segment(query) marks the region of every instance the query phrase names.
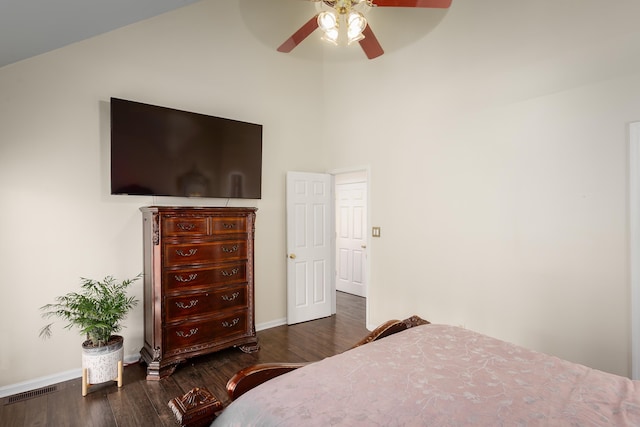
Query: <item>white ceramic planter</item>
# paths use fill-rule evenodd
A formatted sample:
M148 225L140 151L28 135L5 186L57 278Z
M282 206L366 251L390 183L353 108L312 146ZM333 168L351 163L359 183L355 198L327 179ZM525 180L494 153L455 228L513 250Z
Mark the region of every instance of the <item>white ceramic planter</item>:
M108 381L118 381L118 386L122 386L122 368L124 352L123 343L123 337L117 336L118 340L112 344L104 346L87 348L83 346L82 351L83 387L83 396L85 396L89 385L96 384Z

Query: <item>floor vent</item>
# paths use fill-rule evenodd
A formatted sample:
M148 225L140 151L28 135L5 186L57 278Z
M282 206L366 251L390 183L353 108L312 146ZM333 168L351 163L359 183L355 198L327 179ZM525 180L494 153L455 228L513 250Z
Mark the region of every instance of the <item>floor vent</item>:
M38 389L29 391L21 393L11 396L6 399L5 405L7 405L15 403L36 397L55 392L58 390L57 385L45 387Z

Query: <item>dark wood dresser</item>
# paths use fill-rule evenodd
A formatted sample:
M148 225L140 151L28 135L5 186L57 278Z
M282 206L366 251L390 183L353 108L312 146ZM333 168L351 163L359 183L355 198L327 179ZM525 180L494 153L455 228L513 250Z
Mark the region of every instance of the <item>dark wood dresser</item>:
M258 351L254 317L254 229L256 208L142 207L144 236L144 346L141 350L142 359L147 365L147 380L157 380L172 374L178 364L192 357L235 346L246 352Z

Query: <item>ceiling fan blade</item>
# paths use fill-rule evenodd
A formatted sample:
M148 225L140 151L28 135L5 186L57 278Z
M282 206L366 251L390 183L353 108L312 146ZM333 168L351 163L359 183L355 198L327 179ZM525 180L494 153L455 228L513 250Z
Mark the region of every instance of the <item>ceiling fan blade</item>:
M299 44L311 34L314 30L318 28L317 15L313 17L299 29L288 39L277 48L277 51L285 53L289 53Z
M359 41L359 45L360 44L368 59L373 59L377 57L383 55L384 51L373 32L368 23L362 33L365 37Z
M452 0L372 0L373 4L380 7L406 7L429 8L449 8L451 4Z

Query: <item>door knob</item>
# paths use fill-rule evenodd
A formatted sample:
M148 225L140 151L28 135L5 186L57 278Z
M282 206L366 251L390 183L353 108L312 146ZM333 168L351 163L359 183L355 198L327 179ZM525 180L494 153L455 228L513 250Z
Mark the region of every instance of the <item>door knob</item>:
M291 259L295 259L296 257L296 255L292 253L292 254L289 255L290 260Z
M361 245L362 250L363 249L366 249L366 245Z

